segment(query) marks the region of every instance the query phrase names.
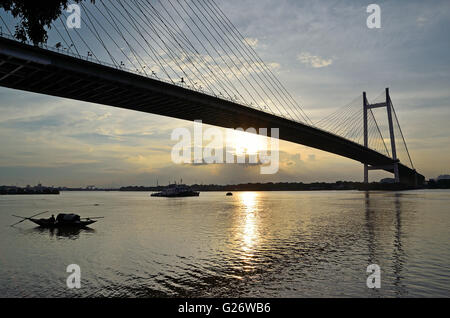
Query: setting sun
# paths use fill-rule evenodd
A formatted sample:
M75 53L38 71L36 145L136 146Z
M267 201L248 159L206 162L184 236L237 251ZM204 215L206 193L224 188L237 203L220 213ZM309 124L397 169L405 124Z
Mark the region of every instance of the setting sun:
M233 135L232 140L230 140L232 146L235 150L236 155L257 155L262 151L266 150L266 143L264 137L255 134L247 133L239 131L235 131Z

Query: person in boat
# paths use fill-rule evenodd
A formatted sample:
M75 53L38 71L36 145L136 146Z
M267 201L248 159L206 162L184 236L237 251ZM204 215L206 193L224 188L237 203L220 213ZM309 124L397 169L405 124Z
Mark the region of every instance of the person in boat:
M55 224L56 220L53 214L52 215L49 219L49 221L51 224Z

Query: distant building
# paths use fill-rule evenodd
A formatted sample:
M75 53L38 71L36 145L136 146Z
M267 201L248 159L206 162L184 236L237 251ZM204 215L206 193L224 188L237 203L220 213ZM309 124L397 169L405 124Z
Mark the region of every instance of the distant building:
M448 180L450 179L450 175L440 175L437 179L437 181L442 180Z
M380 180L380 183L385 184L392 184L396 183L396 180L392 178L387 178Z

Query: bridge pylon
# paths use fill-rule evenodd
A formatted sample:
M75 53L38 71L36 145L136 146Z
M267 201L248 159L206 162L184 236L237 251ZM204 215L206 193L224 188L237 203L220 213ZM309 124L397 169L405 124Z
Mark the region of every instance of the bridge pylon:
M364 164L364 183L369 183L369 170L384 170L388 169L394 171L395 181L396 183L400 183L399 164L399 160L397 156L394 128L393 117L392 102L391 104L390 93L389 88L386 88L386 101L381 103L373 104L369 104L366 92L363 93L363 120L364 130L363 128L364 136L364 146L368 148L369 147L368 124L368 114L369 110L377 108L386 108L389 127L391 145L392 155L392 164L385 166L369 166L368 164Z

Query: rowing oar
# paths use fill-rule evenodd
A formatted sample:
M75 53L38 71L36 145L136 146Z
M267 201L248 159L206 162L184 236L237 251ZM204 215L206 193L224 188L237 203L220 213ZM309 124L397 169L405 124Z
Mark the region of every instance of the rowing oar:
M12 227L25 221L26 220L28 220L32 218L40 215L46 213L50 212L48 211L44 211L46 212L41 212L32 216L28 217L24 217L13 215L11 215L17 218L22 218L22 220L10 226Z
M106 217L87 217L83 218L79 218L84 220L87 219L102 219Z

